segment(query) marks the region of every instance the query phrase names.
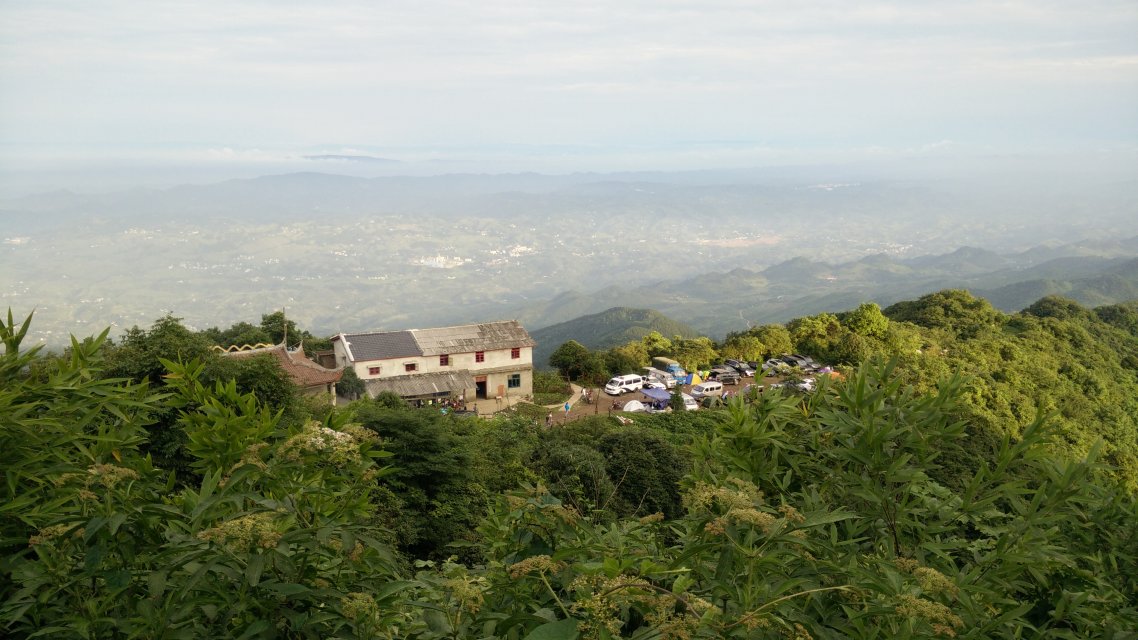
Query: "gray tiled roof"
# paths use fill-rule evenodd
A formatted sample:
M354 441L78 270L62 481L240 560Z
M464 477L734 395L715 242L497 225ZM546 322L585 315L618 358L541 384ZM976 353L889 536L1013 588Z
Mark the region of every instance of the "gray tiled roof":
M364 384L368 394L372 397L383 391L391 391L402 397L411 397L434 396L449 394L456 397L468 390L475 389L475 382L472 375L466 369L452 372L434 373L410 375L366 380Z
M355 362L423 355L410 331L345 334L343 337L347 342Z
M412 331L423 355L433 355L463 353L504 349L516 347L533 347L536 343L517 320L505 321Z
M346 340L350 349L353 361L357 362L414 356L427 356L476 352L519 347L531 347L536 344L525 329L515 320L430 329L348 334L342 334L342 339Z

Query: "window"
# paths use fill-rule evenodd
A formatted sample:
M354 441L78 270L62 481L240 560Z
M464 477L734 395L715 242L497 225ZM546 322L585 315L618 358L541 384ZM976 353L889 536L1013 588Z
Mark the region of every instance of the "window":
M450 365L449 360L449 354L441 354L439 357L439 366L445 367Z
M481 363L485 361L485 351L476 351L475 354L475 363Z
M413 372L417 370L417 363L405 363L405 372Z
M518 359L521 357L520 353L521 349L516 347L511 349L511 358L514 359Z
M511 374L508 378L508 388L520 388L521 384L521 374Z
M368 367L368 375L379 375L380 373L381 368L378 366L371 366L373 367Z

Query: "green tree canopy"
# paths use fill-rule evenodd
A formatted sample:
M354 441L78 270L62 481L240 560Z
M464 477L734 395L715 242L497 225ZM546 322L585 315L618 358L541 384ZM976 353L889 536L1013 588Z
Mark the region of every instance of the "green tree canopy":
M785 326L776 324L768 324L749 329L746 333L758 339L766 348L764 356L769 357L791 353L794 348L790 333Z
M722 357L747 361L763 361L767 348L758 338L748 334L736 334L728 337L719 351Z
M490 638L930 638L1128 638L1138 626L1138 507L1132 478L1136 375L1119 364L1137 346L1134 336L1094 315L1021 313L972 337L892 322L926 340L919 354L852 367L845 381L822 378L813 394L785 394L775 389L734 399L725 410L636 415L632 428L598 414L546 432L522 416L488 420L356 403L319 421L288 426L252 392L241 393L233 381L207 382L204 363L166 361L165 387L104 376L101 370L104 337L73 342L69 355L44 364L37 350L20 347L29 324L0 319L0 543L0 631L7 637L91 637ZM145 449L154 417L170 412L185 435L195 481L176 488ZM367 425L351 424L351 410Z
M966 290L953 289L941 291L923 296L915 301L899 302L887 308L884 313L892 320L909 322L928 328L938 328L948 330L960 337L975 337L986 329L997 327L1005 321L1006 317L985 300L974 296Z
M550 355L549 364L559 371L561 375L571 380L580 379L588 366L587 362L591 353L585 346L574 340L570 340L562 344Z
M393 473L385 480L385 484L402 502L405 515L411 522L411 537L403 542L404 548L415 557L446 557L446 545L470 535L477 523L487 499L484 488L476 482L472 472L473 453L470 442L464 436L463 423L431 411L392 410L373 402L356 404L357 418L364 427L375 432L399 461Z
M651 331L641 339L649 357L663 356L667 356L671 355L673 347L672 341L661 334L657 331Z
M673 340L673 358L678 361L685 370L692 371L701 368L705 368L720 359L714 344L709 338L700 337L692 339L681 338Z
M155 385L160 385L167 370L160 360L164 359L174 361L207 360L212 358L211 342L208 338L185 327L177 317L167 315L155 321L149 329L142 329L136 325L126 331L116 344L107 344L105 353L106 363L102 371L107 378L127 378L137 381L148 381Z
M890 323L877 304L870 302L859 305L855 310L839 315L840 319L844 326L852 332L862 337L875 338L883 338L888 329Z
M639 372L642 367L648 366L649 362L648 352L643 343L638 341L633 341L606 351L604 355L607 370L615 375Z
M846 331L836 316L829 313L823 313L818 315L799 318L791 321L786 327L797 350L801 352L825 359L830 359L831 351L844 335Z
M262 344L275 344L270 334L261 327L242 321L235 324L224 330L217 327L209 328L202 332L204 336L217 345L223 347Z

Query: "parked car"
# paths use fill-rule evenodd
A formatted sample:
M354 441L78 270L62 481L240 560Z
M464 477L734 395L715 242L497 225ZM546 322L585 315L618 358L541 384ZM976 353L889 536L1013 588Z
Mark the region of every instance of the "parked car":
M640 390L644 385L644 381L641 376L633 374L625 375L615 376L604 386L604 392L610 395L620 395L630 392Z
M747 362L731 359L725 360L725 364L735 369L738 374L744 377L753 377L755 374L755 369L751 367Z
M685 393L682 396L684 403L685 409L689 411L698 410L699 408L698 403L693 396Z
M790 382L770 384L768 388L773 389L791 389L803 392L810 392L816 389L815 379L807 378L797 382Z
M663 382L655 378L649 377L644 377L643 388L667 389L667 385Z
M695 398L701 398L707 396L717 396L721 394L723 390L723 384L715 380L709 380L700 384L693 386L691 390L691 395Z
M802 370L810 372L818 369L822 366L811 357L797 354L786 355L781 357L781 361L791 366L801 368Z
M665 384L666 388L670 389L674 388L677 383L676 377L672 373L651 367L643 367L645 379L655 379Z
M733 369L723 366L711 369L708 375L708 380L715 380L727 385L737 385L740 380L740 374Z
M775 358L772 357L764 362L761 367L761 369L764 373L765 376L772 376L776 375L779 366L785 364L781 359Z

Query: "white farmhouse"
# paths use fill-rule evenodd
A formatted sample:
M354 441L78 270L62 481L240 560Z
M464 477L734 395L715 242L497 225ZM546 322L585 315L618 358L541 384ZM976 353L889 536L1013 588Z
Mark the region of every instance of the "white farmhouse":
M494 322L432 329L340 334L332 338L336 362L339 367L352 366L373 398L383 391L391 391L408 400L447 399L522 399L533 395L532 349L536 343L517 321Z

